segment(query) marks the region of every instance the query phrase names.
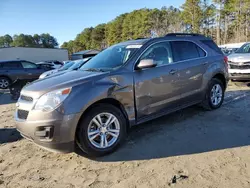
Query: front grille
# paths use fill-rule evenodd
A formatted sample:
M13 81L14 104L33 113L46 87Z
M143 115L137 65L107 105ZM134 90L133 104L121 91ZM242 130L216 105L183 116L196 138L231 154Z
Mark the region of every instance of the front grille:
M245 74L241 73L233 73L230 75L235 76L246 77L250 77L250 73L243 73Z
M28 96L22 95L20 97L21 100L32 102L33 100L33 98Z
M22 110L18 110L17 113L19 119L21 119L26 120L28 116L29 112L30 111Z

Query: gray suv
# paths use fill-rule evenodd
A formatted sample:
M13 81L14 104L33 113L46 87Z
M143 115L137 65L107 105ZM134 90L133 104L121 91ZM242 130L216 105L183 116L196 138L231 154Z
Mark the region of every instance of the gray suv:
M123 142L130 127L156 118L195 104L201 104L207 109L211 110L219 108L223 104L224 94L228 80L227 60L221 51L211 39L197 34L170 34L160 38L131 40L117 44L106 49L90 60L78 70L36 81L28 85L21 91L21 95L18 101L15 116L18 131L26 138L45 148L62 152L69 152L75 150L75 145L88 154L94 156L100 156L112 152Z

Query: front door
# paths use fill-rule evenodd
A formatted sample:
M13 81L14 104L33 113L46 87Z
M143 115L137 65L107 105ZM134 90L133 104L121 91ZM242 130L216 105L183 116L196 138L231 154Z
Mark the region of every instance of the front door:
M23 67L23 69L25 73L24 78L27 80L34 81L32 80L38 79L40 75L44 72L43 69L39 69L37 65L33 63L25 61L22 61L21 63Z
M144 59L152 59L157 65L156 67L138 70L135 70L134 75L135 98L137 114L137 120L139 121L149 115L151 115L175 108L178 106L178 100L180 97L179 89L180 91L179 85L177 82L177 75L178 71L175 67L177 66L173 63L173 59L170 44L169 42L161 42L153 45L146 50L141 57L138 62Z

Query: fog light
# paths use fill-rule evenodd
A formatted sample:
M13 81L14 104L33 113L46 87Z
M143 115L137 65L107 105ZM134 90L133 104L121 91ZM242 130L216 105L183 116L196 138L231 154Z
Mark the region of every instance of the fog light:
M45 127L38 127L36 131L35 132L35 136L39 138L39 140L44 141L51 141L53 137L53 134L54 130L53 126L47 126Z

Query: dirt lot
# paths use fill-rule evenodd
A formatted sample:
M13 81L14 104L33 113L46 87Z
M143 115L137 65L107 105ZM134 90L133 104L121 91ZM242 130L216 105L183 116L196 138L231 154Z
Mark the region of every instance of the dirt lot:
M230 84L227 92L224 105L218 110L209 112L205 111L198 107L192 107L172 114L139 126L132 129L126 143L116 152L106 157L95 159L89 159L84 156L73 153L69 154L61 154L51 153L41 149L29 141L22 139L15 129L15 124L13 118L13 112L15 108L15 101L11 101L9 96L4 90L0 96L0 114L1 118L0 127L0 187L7 187L11 188L18 187L41 187L45 188L50 187L70 188L81 187L124 187L128 188L141 187L160 187L209 188L218 187L223 188L250 187L250 83L240 82Z

